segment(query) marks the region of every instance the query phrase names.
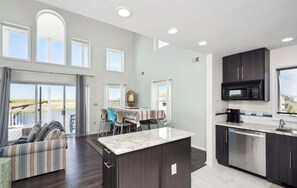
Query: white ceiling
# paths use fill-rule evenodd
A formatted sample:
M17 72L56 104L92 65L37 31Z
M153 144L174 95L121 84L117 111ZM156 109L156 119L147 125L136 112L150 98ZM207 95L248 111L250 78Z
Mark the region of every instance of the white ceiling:
M176 46L193 50L202 53L216 53L220 55L228 55L234 53L262 47L273 49L297 44L297 0L39 0L39 1L85 16L113 25L147 36L160 39L171 43ZM133 11L133 15L129 18L121 18L116 14L115 9L120 6L128 7ZM169 35L167 32L170 27L175 27L179 29L179 33L175 35ZM286 37L295 37L294 41L282 44L281 39ZM202 40L208 41L208 45L202 47L197 44Z

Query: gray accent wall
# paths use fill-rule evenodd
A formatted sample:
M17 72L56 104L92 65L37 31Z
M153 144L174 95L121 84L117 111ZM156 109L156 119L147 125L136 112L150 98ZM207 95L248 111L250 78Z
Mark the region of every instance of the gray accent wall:
M206 144L206 56L195 52L171 46L155 51L153 39L141 35L135 34L135 73L136 77L135 82L135 88L138 95L137 101L139 107L151 107L151 85L153 81L168 79L172 79L172 120L171 127L194 132L196 135L192 139L192 145L205 150ZM192 58L199 57L199 63L192 63ZM141 75L143 71L145 75Z

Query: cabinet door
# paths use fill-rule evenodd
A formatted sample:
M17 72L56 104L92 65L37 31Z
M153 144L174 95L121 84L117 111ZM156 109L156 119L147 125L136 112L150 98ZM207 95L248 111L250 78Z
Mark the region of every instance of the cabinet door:
M251 51L242 53L242 58L241 63L242 61L242 65L240 68L240 80L244 81L253 80L257 80L264 79L265 77L265 49L259 49Z
M297 178L296 180L297 174L296 155L297 155L296 148L297 147L283 145L281 150L282 156L281 162L282 166L281 175L281 179L283 183L293 186L297 186Z
M223 126L218 126L217 124L216 129L216 157L218 161L218 163L224 165L228 165L229 163L229 154L228 137L228 128L227 128Z
M278 139L277 135L273 134L267 134L266 137L266 149L267 167L267 179L270 181L276 182L280 182L281 177L280 179L281 163L280 165L281 157L281 146L282 145L278 144Z
M104 159L103 160L103 188L117 188L117 178L116 169L108 160Z
M241 58L241 54L234 54L236 55L226 56L228 57L223 57L223 81L224 83L231 82L236 82L240 80L240 74Z

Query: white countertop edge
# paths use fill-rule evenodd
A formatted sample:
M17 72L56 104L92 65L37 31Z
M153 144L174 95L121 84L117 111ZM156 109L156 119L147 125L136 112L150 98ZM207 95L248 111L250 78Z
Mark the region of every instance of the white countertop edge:
M253 131L257 131L267 133L269 133L283 135L295 137L297 137L297 134L288 133L274 130L278 128L278 126L270 125L266 124L250 123L246 122L242 123L222 122L216 122L215 125L218 125L233 128L249 130Z

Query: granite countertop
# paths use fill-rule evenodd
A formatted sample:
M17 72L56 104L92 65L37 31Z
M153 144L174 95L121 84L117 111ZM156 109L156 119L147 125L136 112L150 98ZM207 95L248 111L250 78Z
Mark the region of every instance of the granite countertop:
M98 140L101 144L105 146L115 154L118 155L124 154L130 152L147 148L163 144L179 140L190 137L194 135L194 133L167 127L163 128L137 132L112 136L111 136L100 138Z
M284 135L297 137L297 134L284 132L274 130L278 128L278 126L275 126L267 124L248 123L244 122L245 123L241 123L223 122L216 122L215 125L219 125L233 128L244 129L249 130L262 132L269 133ZM284 128L288 128L290 127L286 127Z

